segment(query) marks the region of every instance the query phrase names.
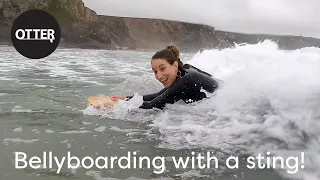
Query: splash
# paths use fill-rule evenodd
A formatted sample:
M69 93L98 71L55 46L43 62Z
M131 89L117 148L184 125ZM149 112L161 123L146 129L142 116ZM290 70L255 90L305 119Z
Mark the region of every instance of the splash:
M188 63L208 72L217 78L223 81L222 87L209 100L205 100L189 107L173 105L155 119L153 127L158 128L161 133L161 142L160 147L173 149L192 148L215 148L230 153L243 153L256 154L262 152L270 151L283 157L298 154L302 151L306 153L306 163L308 167L296 174L296 178L315 178L320 177L320 173L315 168L320 165L319 156L316 152L320 152L320 80L320 49L311 47L292 51L279 50L276 44L268 40L259 44L238 46L232 49L216 50L207 50L194 56Z
M320 165L320 122L320 48L309 47L291 51L279 49L276 43L269 41L265 41L254 45L238 45L234 48L219 50L207 50L196 54L187 62L211 74L223 82L221 87L208 99L188 105L177 103L166 107L164 111L150 110L146 111L138 109L138 97L134 101L136 106L122 104L120 108L104 113L104 117L141 122L142 121L151 121L151 132L144 134L160 141L158 147L170 149L186 149L201 148L218 149L226 153L241 154L257 154L269 151L284 158L304 152L306 168L295 174L294 178L307 179L320 179L320 174L317 169ZM159 131L159 135L154 135L153 130ZM285 170L280 172L286 175Z

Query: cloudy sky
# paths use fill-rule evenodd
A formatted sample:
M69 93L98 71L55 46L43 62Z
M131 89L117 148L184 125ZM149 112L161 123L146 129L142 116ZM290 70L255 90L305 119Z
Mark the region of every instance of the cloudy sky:
M85 6L97 12L97 14L106 15L131 17L156 18L182 21L186 22L199 23L210 25L220 30L249 33L266 33L292 35L300 35L320 38L320 0L269 0L265 1L261 0L83 0Z

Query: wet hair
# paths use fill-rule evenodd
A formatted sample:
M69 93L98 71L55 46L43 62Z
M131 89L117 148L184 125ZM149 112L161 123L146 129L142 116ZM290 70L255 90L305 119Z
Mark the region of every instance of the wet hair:
M183 67L183 64L180 59L180 53L177 47L173 46L167 46L166 49L164 49L155 53L152 58L153 59L165 59L168 63L172 65L175 61L178 61L178 70L181 71L182 71Z

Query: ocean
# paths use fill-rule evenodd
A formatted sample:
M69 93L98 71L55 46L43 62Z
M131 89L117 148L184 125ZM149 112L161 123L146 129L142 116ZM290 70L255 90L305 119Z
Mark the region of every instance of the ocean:
M292 180L296 179L309 180L316 180L320 178L320 48L309 47L290 51L279 49L275 42L265 41L254 45L240 44L233 48L205 50L194 54L182 53L181 60L210 73L222 82L221 87L207 99L188 105L180 102L168 106L163 110L152 109L148 110L138 108L141 103L141 95L156 92L163 87L157 82L151 70L150 60L154 52L71 49L58 49L48 57L39 60L23 58L13 47L0 46L0 176L2 180L67 180L71 179L92 180L110 180L177 179L185 180L200 179L239 180ZM132 100L120 103L113 109L97 110L87 104L87 97L97 95L135 95Z

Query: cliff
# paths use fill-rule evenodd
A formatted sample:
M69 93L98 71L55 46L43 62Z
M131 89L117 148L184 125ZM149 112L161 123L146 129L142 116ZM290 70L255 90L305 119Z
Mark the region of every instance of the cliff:
M190 51L201 48L210 47L223 47L222 41L217 40L214 35L215 29L212 27L204 25L200 25L173 21L152 19L132 18L128 18L105 16L99 16L99 18L104 25L109 29L111 40L111 44L121 46L134 48L147 49L160 49L170 44L175 44L181 49L186 51Z
M296 36L251 35L229 32L217 31L212 27L204 25L164 20L135 18L129 18L106 16L97 15L95 12L84 6L84 3L80 0L0 0L0 43L10 43L10 29L14 20L18 15L27 10L36 8L45 10L53 15L59 23L62 31L60 45L62 47L90 48L101 49L160 49L170 44L176 45L183 51L196 51L208 48L221 48L230 47L237 43L256 43L265 39L272 39L279 43L280 47L286 49L294 49L309 46L313 46L320 47L320 40L312 38L308 38Z
M0 41L5 42L11 42L10 37L10 29L15 18L22 13L27 10L32 9L41 9L46 11L53 15L57 20L61 28L61 39L60 44L61 46L72 47L99 48L112 49L110 36L108 28L102 23L95 12L85 7L81 0L0 0Z

